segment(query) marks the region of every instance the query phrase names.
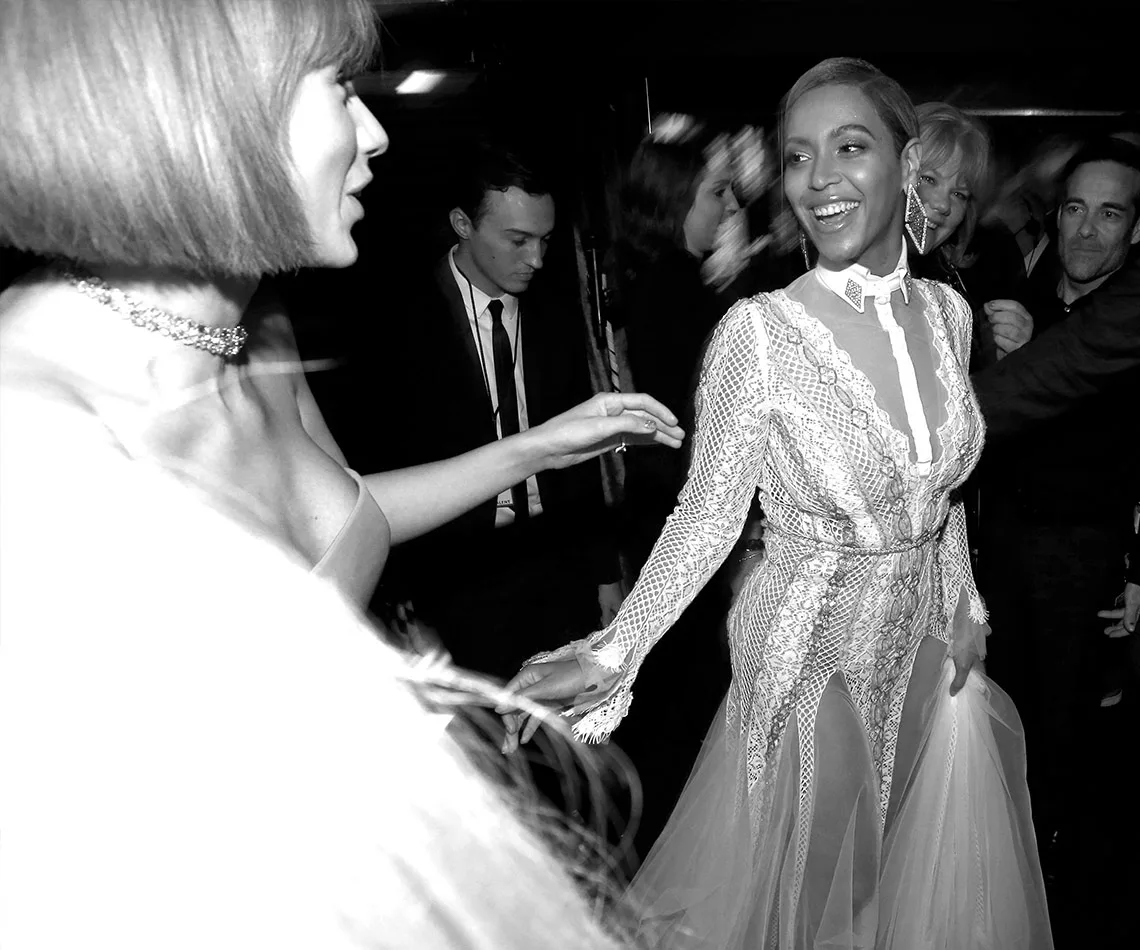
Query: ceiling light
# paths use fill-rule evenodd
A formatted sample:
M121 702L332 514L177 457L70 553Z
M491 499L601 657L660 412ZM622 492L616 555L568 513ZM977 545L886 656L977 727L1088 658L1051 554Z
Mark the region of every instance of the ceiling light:
M443 81L445 75L442 71L426 70L413 70L396 88L397 94L420 94L429 92Z

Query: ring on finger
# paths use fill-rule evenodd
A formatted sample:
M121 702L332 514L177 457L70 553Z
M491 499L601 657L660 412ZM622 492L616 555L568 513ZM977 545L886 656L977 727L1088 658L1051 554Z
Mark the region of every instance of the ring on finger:
M627 446L626 442L623 439L618 446L614 447L614 454L620 454L626 452Z

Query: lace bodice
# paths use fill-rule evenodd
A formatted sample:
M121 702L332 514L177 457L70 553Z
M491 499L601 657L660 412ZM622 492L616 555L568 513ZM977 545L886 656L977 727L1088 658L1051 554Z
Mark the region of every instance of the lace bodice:
M629 709L633 680L648 651L723 561L738 536L755 490L766 515L766 560L742 589L730 628L735 677L742 698L752 677L763 677L764 730L774 738L795 683L833 668L849 671L853 694L886 718L903 666L895 661L920 634L965 641L980 638L985 612L971 579L961 511L951 514L951 492L963 482L981 452L982 422L965 375L972 315L962 298L943 285L915 280L909 302L891 298L906 346L875 330L875 315L852 326L840 301L809 274L784 291L740 301L721 321L709 347L698 393L698 414L689 479L634 589L610 627L547 658L574 655L593 670L596 703L574 727L579 738L605 739ZM932 462L922 467L907 420L920 404L931 424ZM909 369L919 391L904 391L906 373L887 370L910 353L917 356Z
M962 506L953 496L979 456L984 428L966 376L972 315L962 299L942 285L909 279L903 258L888 287L877 277L849 290L847 274L829 283L812 272L783 291L742 301L723 318L710 345L701 380L691 470L681 496L631 594L610 627L558 653L578 659L589 680L571 708L578 737L605 740L629 708L634 680L646 654L729 553L756 490L766 517L763 557L743 580L727 621L733 680L670 822L630 886L647 945L796 950L821 946L909 948L971 934L987 946L1049 948L1048 919L1036 856L1018 843L1031 838L1016 712L1008 702L989 706L1000 690L973 672L958 695L947 695L958 669L945 655L984 649L984 610L971 577ZM676 696L684 703L686 670L675 670Z

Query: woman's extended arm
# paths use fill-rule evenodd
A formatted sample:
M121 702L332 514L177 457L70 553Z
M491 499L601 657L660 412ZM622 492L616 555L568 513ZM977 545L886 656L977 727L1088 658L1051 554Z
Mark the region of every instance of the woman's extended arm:
M675 415L659 401L645 394L601 393L538 426L449 459L365 476L365 482L388 520L393 545L416 538L452 520L538 472L576 465L620 445L662 445L676 450L685 436ZM281 312L265 316L265 325L273 334L273 356L282 366L295 366L295 395L303 427L316 444L342 465L346 464L304 376L293 333L287 317Z
M605 740L628 711L633 680L650 647L664 634L722 562L737 539L755 492L766 447L769 412L767 351L762 302L747 300L737 304L721 321L709 347L701 377L692 466L675 511L669 517L639 579L614 621L604 631L537 659L507 685L528 698L560 701L585 714L575 727L576 736L593 741ZM507 752L516 744L520 720L508 716Z
M653 398L642 394L603 393L535 427L453 458L389 472L370 474L364 480L388 519L394 544L410 540L454 519L539 471L566 467L583 462L621 444L638 445L659 444L678 449L684 436L673 413Z

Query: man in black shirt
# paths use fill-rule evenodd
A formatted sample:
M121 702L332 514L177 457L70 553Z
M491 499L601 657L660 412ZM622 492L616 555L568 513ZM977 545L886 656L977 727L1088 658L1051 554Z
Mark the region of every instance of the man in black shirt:
M1031 786L1038 830L1049 843L1072 822L1087 713L1096 705L1099 685L1093 663L1104 625L1095 616L1120 593L1123 556L1130 537L1132 509L1140 497L1140 253L1140 152L1126 143L1110 140L1087 147L1069 165L1059 212L1056 260L1036 267L1026 303L1038 331L1034 341L973 378L987 424L987 491L982 502L981 583L993 617L989 672L1013 696L1025 721Z

